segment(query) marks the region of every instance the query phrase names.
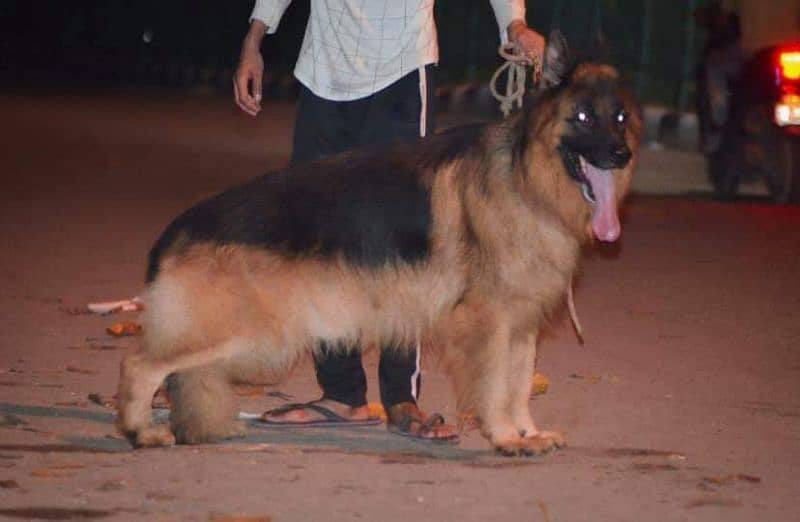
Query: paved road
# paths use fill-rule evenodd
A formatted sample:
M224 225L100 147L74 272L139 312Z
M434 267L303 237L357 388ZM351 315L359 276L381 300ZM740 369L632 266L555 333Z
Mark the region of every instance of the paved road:
M771 207L751 202L725 206L704 197L703 169L696 156L648 151L626 216L622 244L589 255L575 299L588 336L586 346L579 347L562 317L543 341L539 367L550 379L550 390L531 402L540 425L565 430L572 446L549 457L511 461L493 456L477 432L466 433L460 449L418 445L386 434L382 428L320 431L251 429L247 439L232 444L133 452L114 432L112 410L88 400L89 394L113 396L119 359L136 341L106 336L104 327L135 314L100 317L80 313L87 302L135 295L140 290L147 248L167 221L191 202L287 161L292 110L288 105L271 104L257 122L237 114L226 99L100 94L52 96L0 96L3 150L0 165L0 518L145 520L233 520L233 516L271 517L273 521L348 520L717 521L796 521L800 456L800 212L797 207ZM303 400L317 392L307 363L284 383L240 390L243 411L258 411L282 403L276 391ZM445 379L432 364L426 366L423 405L453 418L454 403ZM666 179L680 178L692 186L693 196L652 196L652 192L677 191ZM369 354L366 364L374 385L375 357Z

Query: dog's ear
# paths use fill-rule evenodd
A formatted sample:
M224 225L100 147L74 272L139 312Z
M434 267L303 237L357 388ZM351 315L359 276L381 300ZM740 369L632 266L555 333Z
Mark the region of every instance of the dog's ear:
M564 78L567 72L569 61L569 49L565 38L561 32L556 29L551 32L546 43L542 68L541 87L545 89L558 85Z

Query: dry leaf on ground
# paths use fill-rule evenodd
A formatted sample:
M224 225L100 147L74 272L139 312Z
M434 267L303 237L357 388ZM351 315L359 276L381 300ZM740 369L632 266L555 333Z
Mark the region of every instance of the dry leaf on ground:
M126 321L124 322L120 322L106 328L107 333L115 337L134 336L138 335L142 332L142 327L140 324L130 321Z
M531 396L541 395L546 393L549 387L549 379L543 374L537 372L533 376L531 392Z
M88 400L91 402L107 408L116 408L116 404L114 400L109 398L106 398L97 393L90 393L88 396Z

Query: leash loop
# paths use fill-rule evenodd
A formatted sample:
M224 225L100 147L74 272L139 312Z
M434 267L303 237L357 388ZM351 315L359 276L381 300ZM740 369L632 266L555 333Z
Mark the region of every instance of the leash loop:
M526 75L528 66L533 68L533 82L536 86L542 69L538 60L525 55L521 47L513 43L499 46L498 53L505 61L494 73L489 84L492 95L500 104L501 111L506 118L513 109L515 104L521 109L526 88ZM505 93L500 93L496 83L503 74L507 74Z

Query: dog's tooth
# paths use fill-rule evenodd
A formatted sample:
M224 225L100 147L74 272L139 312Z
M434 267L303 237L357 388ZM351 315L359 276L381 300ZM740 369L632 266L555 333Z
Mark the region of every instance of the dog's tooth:
M594 204L596 203L595 199L593 198L591 193L590 192L590 188L587 184L582 184L581 187L582 193L584 197L589 203Z

